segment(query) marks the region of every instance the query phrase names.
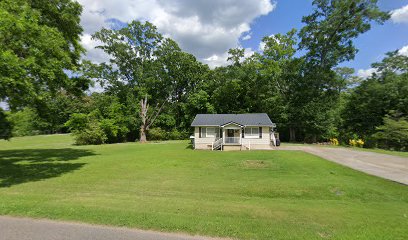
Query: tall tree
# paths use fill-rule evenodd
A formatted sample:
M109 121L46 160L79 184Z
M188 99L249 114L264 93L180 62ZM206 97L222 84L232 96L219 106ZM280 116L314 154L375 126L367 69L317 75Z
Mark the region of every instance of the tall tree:
M389 52L381 62L372 64L373 67L377 68L378 72L366 80L362 81L360 85L354 88L348 98L347 104L342 112L343 124L343 130L350 135L354 133L362 137L367 138L376 131L376 128L383 124L387 114L392 115L396 114L400 117L408 117L408 57L400 55L396 52Z
M333 68L343 61L353 60L357 50L353 43L353 39L370 29L372 20L380 24L389 18L389 14L380 10L377 5L377 0L314 0L312 4L316 7L311 15L303 17L302 21L306 24L301 30L299 34L301 40L299 45L300 49L306 50L305 63L300 81L298 90L303 93L303 102L298 107L303 110L299 112L299 118L303 120L304 125L300 126L310 138L311 141L316 141L317 135L326 136L330 134L329 130L333 128L333 112L331 106L335 106L338 99L339 91L345 83L337 78Z
M30 1L26 0L2 0L0 4L0 100L6 100L12 108L31 104L42 100L44 94L55 92L63 88L69 89L74 87L76 79L70 79L64 70L75 70L82 48L79 44L79 39L82 29L79 24L79 19L82 9L77 2L66 0L43 1L37 0Z
M86 73L88 76L96 78L102 83L108 93L118 96L123 100L131 104L137 102L139 103L138 111L140 123L139 133L140 141L145 143L146 139L146 134L169 102L176 103L185 100L187 94L190 90L194 89L199 78L200 69L205 68L202 64L198 63L192 55L182 52L178 45L172 40L167 38L164 39L155 26L148 22L133 21L120 30L103 29L92 36L103 43L99 48L111 56L109 62L97 65L87 64L91 66ZM181 109L181 106L176 108Z

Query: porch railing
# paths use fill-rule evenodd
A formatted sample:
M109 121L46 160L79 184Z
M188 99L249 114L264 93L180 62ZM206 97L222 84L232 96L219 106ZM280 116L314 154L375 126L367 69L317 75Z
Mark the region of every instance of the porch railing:
M225 137L225 143L228 144L236 144L240 143L240 137Z

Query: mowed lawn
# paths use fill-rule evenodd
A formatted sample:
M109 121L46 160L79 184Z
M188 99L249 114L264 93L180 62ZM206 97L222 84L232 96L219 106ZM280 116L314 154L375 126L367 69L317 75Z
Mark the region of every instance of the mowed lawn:
M197 151L191 149L186 141L142 144L130 143L95 146L73 146L70 135L56 135L14 138L9 142L0 140L0 214L75 221L174 232L245 239L408 239L408 186L364 174L305 153L296 151L255 151L241 152Z

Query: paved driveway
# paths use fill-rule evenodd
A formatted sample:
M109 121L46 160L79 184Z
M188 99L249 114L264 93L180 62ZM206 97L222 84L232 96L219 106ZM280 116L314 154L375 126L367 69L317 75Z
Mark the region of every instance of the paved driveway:
M338 148L319 146L283 146L276 148L279 150L301 150L321 157L326 159L349 167L366 173L408 185L408 158L378 153L361 151L344 148Z
M211 238L196 236L191 236L180 234L174 234L157 232L151 231L135 230L123 228L119 228L75 223L70 223L57 221L43 220L37 220L25 218L17 218L4 216L0 216L0 240L71 240L75 239L82 240L208 240L216 238Z

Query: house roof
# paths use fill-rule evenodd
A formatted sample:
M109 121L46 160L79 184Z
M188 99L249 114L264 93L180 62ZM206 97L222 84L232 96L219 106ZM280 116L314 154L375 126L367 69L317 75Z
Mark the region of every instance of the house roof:
M266 113L250 113L246 114L197 114L191 125L192 127L199 126L221 126L230 123L234 123L245 126L266 126L275 127L275 125L270 119Z

